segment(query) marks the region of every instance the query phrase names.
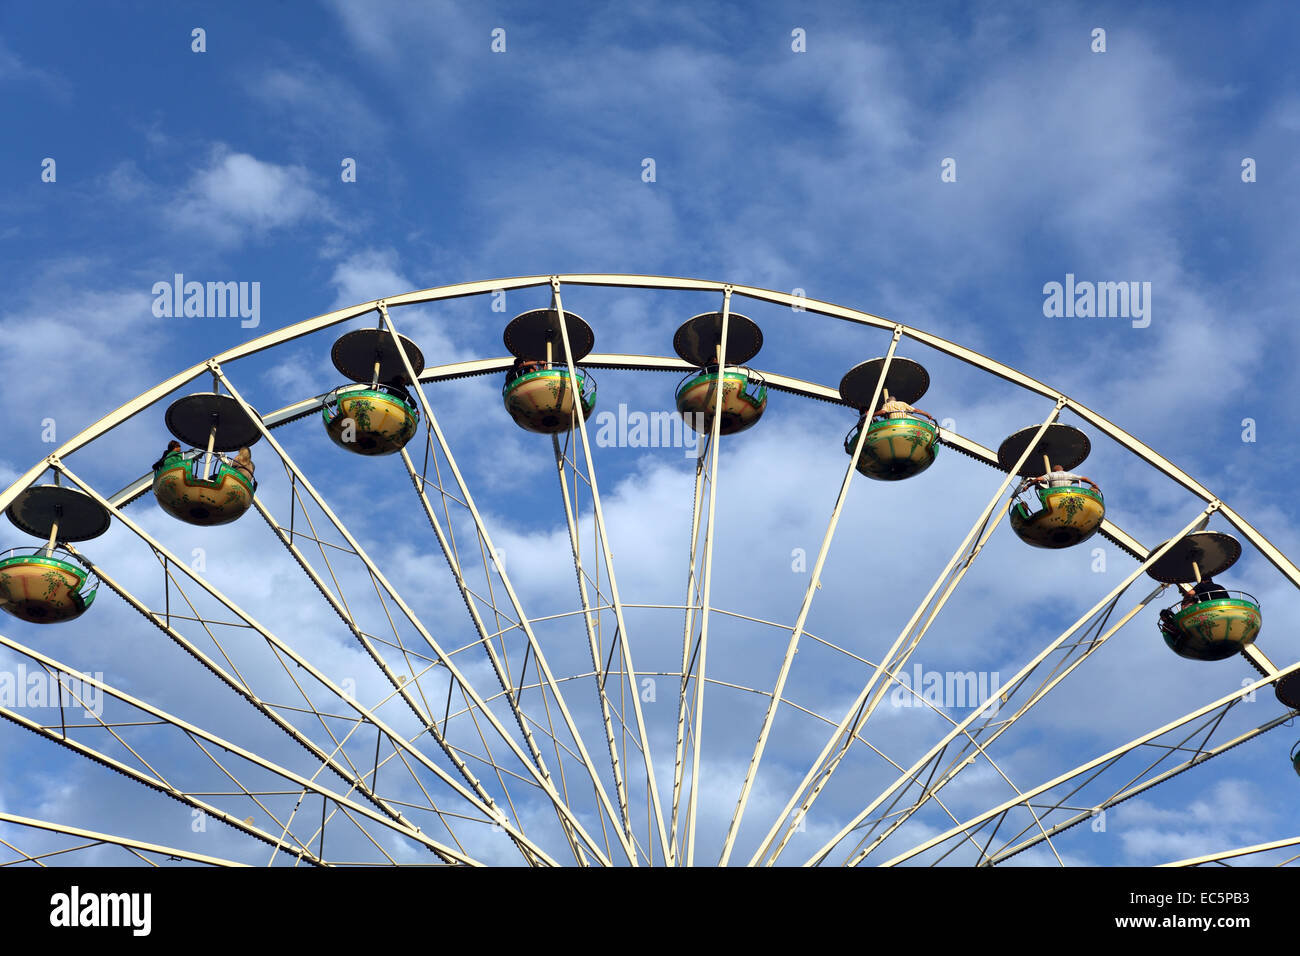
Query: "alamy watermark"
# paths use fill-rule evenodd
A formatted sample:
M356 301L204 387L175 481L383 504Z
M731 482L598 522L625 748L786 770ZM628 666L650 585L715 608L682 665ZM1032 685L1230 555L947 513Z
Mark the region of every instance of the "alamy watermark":
M14 671L0 670L0 705L9 708L64 708L81 707L85 717L101 717L103 713L103 695L99 687L79 679L53 673L41 668L34 668L29 672L25 664L19 663ZM103 672L88 675L94 679L103 682Z
M67 893L55 893L50 899L50 926L58 928L127 928L137 937L150 936L151 930L152 894L147 892L117 893L83 892L78 885L72 885Z
M1131 318L1133 328L1147 328L1151 320L1151 281L1096 282L1076 281L1073 273L1067 273L1064 283L1053 281L1046 283L1042 289L1044 296L1043 313L1044 317L1113 318Z
M681 413L663 410L649 412L628 410L627 404L620 403L617 412L606 410L597 413L593 420L596 426L595 444L599 447L640 448L682 447L686 458L698 457L702 434L708 431L708 418L702 413ZM695 427L688 426L685 419L689 414Z
M152 308L155 317L190 317L211 318L240 317L243 329L257 327L260 322L260 281L242 281L212 282L185 281L183 274L177 273L170 282L165 280L154 283L151 291L155 298Z
M938 708L979 708L993 698L1001 696L1000 673L983 671L949 672L926 671L920 663L914 663L911 675L905 669L896 675L897 682L891 691L890 704L894 707L924 707L928 704Z

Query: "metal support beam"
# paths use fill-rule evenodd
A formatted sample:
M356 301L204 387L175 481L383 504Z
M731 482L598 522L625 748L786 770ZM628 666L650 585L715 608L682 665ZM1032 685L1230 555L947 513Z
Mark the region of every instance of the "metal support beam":
M411 363L401 337L391 319L384 301L375 303L384 325L392 336L401 357L407 379L412 382L425 413L426 427L434 437L450 469L498 576L506 592L539 669L545 679L592 783L600 803L611 820L618 820L608 796L531 627L530 620L521 605L466 483L453 456ZM565 802L560 799L546 766L535 759L527 762L538 782L553 800L558 810L602 865L610 865L608 860ZM512 749L523 759L514 740L507 735L492 713L485 708L484 713ZM514 712L523 733L528 733L524 716L516 706ZM413 622L432 644L432 639L418 622L404 609ZM635 851L624 845L635 866ZM476 697L476 692L463 680L461 685ZM448 668L454 668L452 662L447 660Z
M881 394L903 330L900 326L895 328L869 404L864 410L857 440L829 520L782 662L728 830L719 864L727 865L783 692L817 590L820 586L820 579L851 483L865 446L872 416L879 405Z
M951 557L949 561L852 704L774 823L751 859L751 866L759 863L771 848L774 852L769 865L774 862L830 779L889 685L880 678L895 664L895 659L944 584L966 557L965 566L969 566L980 549L969 550L987 527L992 532L989 522L1013 479L1036 444L1059 415L1065 399L1058 397L1056 404L1012 467ZM953 591L950 587L930 615L931 622ZM780 843L773 847L777 832L786 819L790 819ZM807 795L792 818L789 814L806 790ZM827 758L838 745L838 751L827 763ZM907 654L916 647L914 642Z
M177 848L149 843L126 837L109 834L38 819L20 816L0 811L0 822L96 841L101 844L110 844L133 850L153 853L212 866L243 868L246 864L219 857L215 857Z
M590 489L593 514L607 574L607 585L617 624L617 641L624 669L634 683L636 674L611 550L598 485L585 419L581 406L581 394L575 396L575 415L586 466L586 476ZM639 693L633 692L631 699L646 777L646 786L661 852L666 863L674 856L668 842L653 764L651 748L645 724ZM551 277L553 303L557 314L571 386L578 390L578 379L570 345L558 277Z
M64 476L110 511L117 520L256 632L273 648L290 659L387 736L396 748L402 749L506 831L517 842L521 841L542 860L549 859L518 831L498 808L490 807L468 791L428 757L410 744L377 716L347 694L325 674L261 625L182 561L135 522L106 500L91 486L56 459L53 464ZM228 680L227 685L247 699L254 700L252 692ZM156 615L133 599L131 604L146 615L156 619ZM448 667L454 671L452 663L447 661Z

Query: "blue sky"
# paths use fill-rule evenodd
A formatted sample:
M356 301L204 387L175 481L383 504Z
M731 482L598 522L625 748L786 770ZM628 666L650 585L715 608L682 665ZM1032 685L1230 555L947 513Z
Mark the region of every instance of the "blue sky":
M700 277L805 294L885 316L966 345L1050 384L1128 430L1221 496L1288 555L1300 554L1300 516L1289 490L1300 411L1294 308L1300 99L1291 59L1298 19L1288 4L669 4L655 9L342 1L188 7L147 3L10 5L0 12L0 84L9 147L0 152L0 246L4 251L0 375L10 384L0 487L53 450L41 433L53 417L59 442L175 371L291 322L384 295L464 281L533 274L619 272ZM761 426L724 444L720 482L718 606L790 625L808 580L790 569L793 548L815 553L847 460L838 445L854 416L845 409L774 394ZM998 483L995 472L949 452L925 475L893 487L855 480L808 629L872 660L885 650ZM1161 644L1149 609L1056 691L1033 728L1006 742L1001 765L1023 790L1237 687L1253 673L1239 660L1208 666L1176 659ZM1296 834L1290 730L1280 729L1116 809L1105 833L1076 827L1057 846L1072 862L1149 864ZM429 386L430 399L532 617L573 609L577 598L548 443L511 426L491 378ZM926 669L1010 673L1130 571L1130 559L1107 544L1107 571L1093 572L1091 548L1032 554L1002 528L917 652ZM91 618L49 630L6 619L6 635L290 762L304 758L201 669L107 592ZM280 437L414 605L460 647L473 631L399 462L350 460L307 419ZM256 517L204 534L168 521L146 497L128 512L182 555L204 547L212 580L331 674L382 694L382 678ZM232 831L193 833L187 810L5 725L0 808L254 861L266 856ZM610 448L596 462L625 602L681 603L692 478L681 450ZM886 334L753 302L735 302L766 334L756 366L832 386L855 362L885 353ZM987 447L1047 414L1043 401L912 343L901 353L927 364L934 384L920 405ZM594 325L598 351L671 355L671 331L690 315L719 308L713 294L567 290L564 304ZM1200 510L1195 499L1097 434L1085 472L1102 483L1112 520L1152 547ZM503 320L548 301L542 289L510 292L504 316L482 298L394 311L432 364L500 354ZM712 779L700 826L712 863L763 711L757 697L717 687L704 761ZM243 361L229 373L262 412L340 384L327 359L334 329ZM107 494L142 474L165 442L161 403L69 462ZM1078 280L1151 283L1151 322L1044 316L1044 284ZM154 315L154 283L187 280L259 283L260 321ZM812 721L783 712L755 794L755 820L778 811L827 733ZM1264 599L1263 649L1282 666L1300 653L1285 621L1298 608L1292 587L1250 548L1226 580ZM893 777L861 745L798 839L809 853ZM836 720L870 673L825 650L802 647L791 693ZM785 640L735 621L718 627L718 679L770 688ZM681 613L633 610L627 620L639 669L679 666ZM669 407L671 376L599 371L601 409ZM156 597L157 563L120 526L85 551ZM907 708L873 717L901 757L921 754L943 721ZM992 768L971 767L953 804L970 812L1006 798ZM560 668L581 671L586 640L554 623L537 632ZM255 449L272 509L286 512L287 488L266 445ZM657 772L671 774L672 718L655 719ZM1281 712L1265 693L1244 717L1243 730ZM908 847L944 827L936 815L918 824ZM179 773L201 771L159 739ZM251 661L248 666L274 684L279 664ZM1056 862L1041 845L1027 862Z

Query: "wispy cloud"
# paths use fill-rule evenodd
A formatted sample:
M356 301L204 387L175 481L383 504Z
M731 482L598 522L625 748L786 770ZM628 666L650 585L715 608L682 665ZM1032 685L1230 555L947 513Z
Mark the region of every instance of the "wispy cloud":
M229 245L248 238L263 238L275 231L308 220L318 220L328 216L328 205L313 185L311 176L304 167L280 165L218 145L213 151L208 163L196 171L170 215L173 226L180 230L198 233Z

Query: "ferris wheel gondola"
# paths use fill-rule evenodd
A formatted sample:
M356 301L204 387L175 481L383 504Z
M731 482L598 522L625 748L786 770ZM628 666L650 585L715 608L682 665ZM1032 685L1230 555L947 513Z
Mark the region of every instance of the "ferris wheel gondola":
M152 488L155 498L162 509L179 520L199 526L215 526L231 523L243 515L251 506L256 489L252 463L246 450L262 438L258 424L233 396L213 392L192 394L173 401L166 413L166 426L179 442L195 446L188 451L171 447L154 466ZM232 457L225 453L239 451L240 456Z
M1034 547L1056 549L1071 547L1089 539L1100 529L1105 517L1105 502L1100 488L1092 479L1073 474L1071 470L1085 460L1091 448L1089 438L1080 429L1054 422L1034 441L1040 427L1030 426L1013 433L999 446L998 457L1002 469L1010 471L1016 462L1024 459L1018 473L1024 480L1013 495L1014 504L1010 513L1010 525L1021 540ZM1040 506L1033 510L1024 496L1032 488L1035 492Z
M322 417L327 434L336 445L358 455L381 456L398 453L415 434L420 416L418 405L408 389L402 356L392 335L384 329L358 329L341 336L331 349L331 359L336 369L354 383L337 387L327 394L322 404ZM417 377L424 368L423 354L412 341L402 335L401 344Z
M1241 545L1233 536L1220 532L1200 531L1186 535L1174 543L1160 560L1154 563L1147 573L1155 580L1179 586L1183 593L1182 600L1161 612L1160 631L1170 649L1180 656L1199 661L1218 661L1233 657L1256 639L1263 622L1258 600L1244 591L1229 590L1213 582L1213 577L1233 566L1241 554Z
M507 374L501 395L507 411L516 424L526 430L543 434L558 434L571 430L575 406L581 407L584 420L590 417L596 403L596 383L590 372L575 365L594 348L594 333L582 318L568 310L564 312L565 334L561 332L559 315L555 309L539 309L520 314L507 325L503 335L505 347L517 360ZM569 356L574 364L575 383L569 375ZM570 353L566 355L564 348L564 334L568 335Z
M744 365L762 349L763 337L760 328L748 317L732 312L727 313L726 357L721 356L723 313L711 312L694 316L682 325L674 335L674 348L680 358L696 367L684 377L675 390L676 407L689 427L703 434L711 433L718 400L718 387L722 382L720 435L736 434L746 430L758 422L767 407L767 387L762 375Z
M0 554L0 607L20 620L41 624L69 621L81 616L92 605L100 583L88 566L59 544L96 538L108 530L112 519L105 508L84 492L55 484L31 487L20 493L6 511L11 522L20 529L47 542L37 549L13 548Z
M910 478L928 469L936 459L939 427L932 415L912 406L928 391L930 380L927 370L917 362L895 356L890 362L888 373L881 384L877 408L871 407L885 362L885 358L876 358L859 364L844 375L839 386L840 395L847 404L859 410L859 420L843 440L846 454L853 455L863 427L868 429L856 470L867 477L884 481L895 481Z

